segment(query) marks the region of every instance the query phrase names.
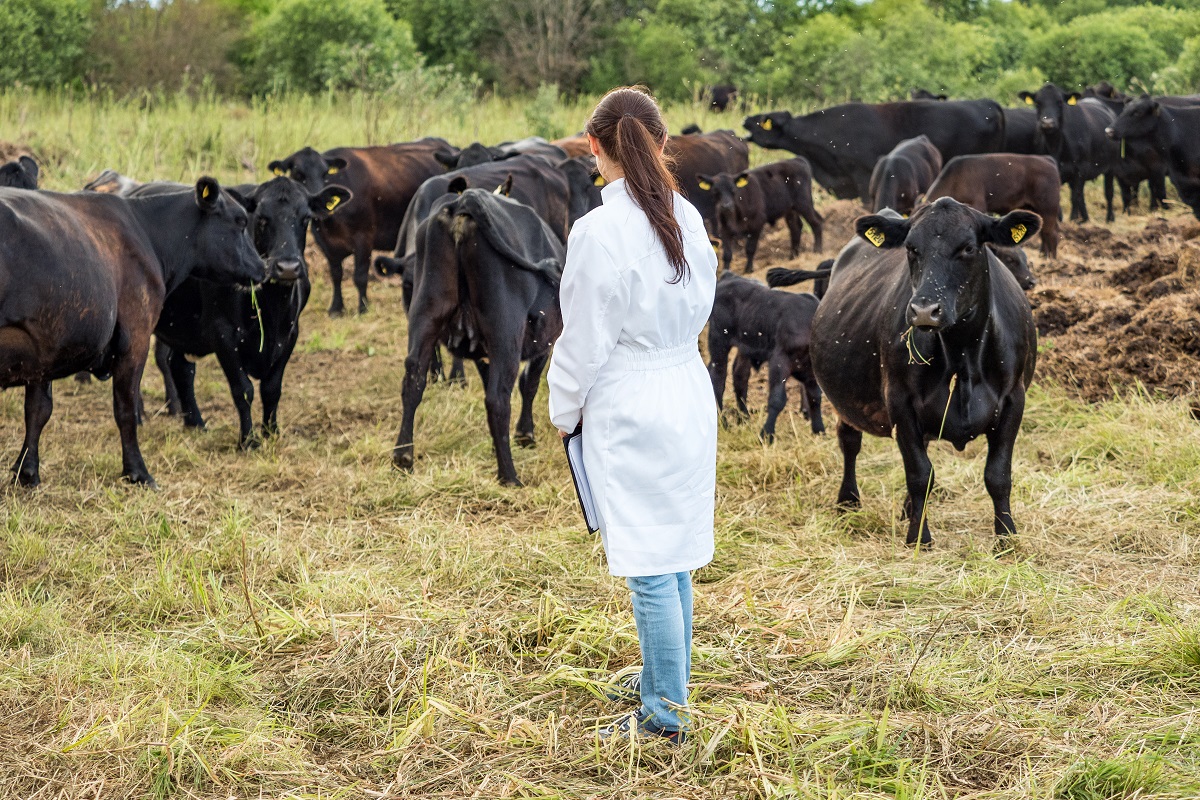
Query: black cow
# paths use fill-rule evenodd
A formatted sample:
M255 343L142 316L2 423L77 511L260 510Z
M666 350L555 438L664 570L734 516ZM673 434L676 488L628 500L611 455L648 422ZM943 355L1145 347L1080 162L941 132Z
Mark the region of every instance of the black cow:
M923 88L915 88L910 91L910 100L947 101L950 99L947 94L935 94Z
M749 146L728 130L719 130L706 133L685 134L669 137L664 152L670 157L672 171L676 178L681 193L696 207L707 224L715 226L715 205L710 194L699 189L698 176L702 174L714 175L722 172L736 174L749 169Z
M566 150L540 137L528 137L525 139L488 146L475 142L458 152L446 150L436 153L434 157L449 170L454 170L494 161L499 161L525 154L540 155L558 162L570 156Z
M814 252L820 252L823 245L823 219L813 206L811 169L806 160L798 157L734 174L724 172L714 175L697 175L697 188L710 196L709 202L715 207L716 230L723 246L724 269L730 270L735 241L745 238L746 273L753 272L753 262L763 228L768 224L774 224L781 218L785 219L790 235L791 257L799 255L804 219L814 234Z
M39 169L35 160L29 156L23 155L15 161L9 162L0 166L0 187L5 187L29 190L37 190L39 180Z
M798 270L783 268L772 268L767 271L766 276L767 285L772 288L791 286L809 280L813 280L813 288L811 293L821 300L827 291L830 274L834 263L834 259L827 259L819 264L817 270Z
M303 185L310 194L317 195L328 185L341 185L349 188L356 198L353 204L335 216L313 222L313 238L328 261L333 289L330 316L339 316L345 311L342 290L343 262L347 256L354 256L353 282L358 292L358 313L367 311L367 291L372 251L392 248L411 198L426 179L446 172L434 155L454 150L444 139L430 137L418 141L373 147L337 148L320 153L307 147L282 160L270 162L269 168L277 175L288 175Z
M0 388L25 385L25 442L12 469L23 486L39 484L39 439L52 411L51 381L85 370L99 377L113 377L114 414L121 437L123 476L132 483L154 485L139 449L137 434L139 387L153 329L165 296L192 275L221 283L255 284L263 279L263 265L246 233L247 213L212 178L201 178L192 193L132 199L94 193L62 194L0 188L0 226L5 231L0 255L0 351Z
M1004 142L1001 152L1030 155L1039 154L1037 111L1030 107L1003 108L1005 124L1005 131Z
M722 409L729 353L734 347L738 351L733 374L733 388L739 414L749 414L746 403L750 373L767 363L769 392L767 418L759 435L767 442L773 442L777 418L786 405L786 384L789 377L795 377L803 385L807 416L814 434L822 434L825 430L821 414L821 393L811 370L809 351L812 319L819 302L817 296L771 289L757 282L726 273L718 280L713 309L708 328L709 370L718 407Z
M1019 285L993 255L987 244L1011 246L1038 232L1041 220L1033 213L1018 210L996 220L946 197L917 210L909 220L876 214L859 219L856 228L862 239L852 242L838 255L828 292L814 317L811 356L817 381L839 415L838 437L844 458L844 472L837 502L854 508L861 504L855 469L863 433L895 437L904 463L907 489L908 544L931 544L926 505L933 486L933 470L926 451L929 440L945 439L960 450L981 434L989 440L984 482L994 504L994 533L1003 537L1015 532L1009 503L1012 454L1036 360L1036 332L1030 306Z
M565 258L563 243L536 212L515 200L480 189L467 189L460 195L444 195L419 229L405 373L403 384L403 419L392 459L401 470L413 469L413 429L416 410L422 398L434 352L440 340L448 340L451 351L458 357L474 360L485 386L487 415L502 484L520 485L512 459L509 437L511 395L523 360L529 363L519 379L523 405L516 427L518 444L533 444L534 432L532 406L551 346L563 328L557 288Z
M726 111L730 103L736 103L738 96L738 91L737 87L731 84L723 84L713 86L710 91L710 107L713 111L720 112Z
M1121 146L1117 157L1113 163L1113 175L1121 194L1124 214L1130 214L1136 203L1142 181L1148 182L1150 198L1149 207L1153 212L1166 204L1166 165L1151 146L1143 142L1133 142ZM1085 99L1090 98L1102 104L1116 116L1121 114L1129 98L1119 92L1106 81L1085 88L1083 95Z
M886 155L878 160L873 170L870 181L871 209L875 211L891 208L904 215L910 214L921 196L932 184L942 168L942 155L926 135L922 135L901 142Z
M278 432L277 413L284 373L299 335L299 318L312 290L304 253L310 220L325 218L346 205L352 196L347 188L330 184L315 196L289 177L278 177L258 186L238 187L234 195L251 215L250 226L255 248L267 265L267 280L251 293L191 278L167 296L156 330L156 360L163 371L164 383L174 391L186 426L203 429L205 425L194 394L195 358L215 353L227 380L240 422L239 447L246 450L261 443L253 428L251 412L254 390L250 378L259 379L263 406L262 434L270 437Z
M1200 107L1174 107L1144 94L1140 99L1129 102L1121 114L1105 131L1110 140L1124 144L1151 148L1165 163L1168 173L1182 200L1192 209L1195 216L1200 220L1200 145L1195 136L1195 131L1200 130Z
M1052 83L1047 83L1035 93L1020 92L1019 96L1029 105L1036 107L1037 119L1036 152L1054 157L1057 162L1061 181L1070 187L1071 207L1070 220L1084 222L1089 220L1084 193L1085 183L1103 175L1107 210L1105 219L1111 223L1115 218L1113 210L1113 168L1120 155L1113 142L1105 136L1105 129L1115 120L1115 114L1095 98L1082 100L1078 92L1067 93Z
M989 100L970 101L907 101L877 104L846 103L797 117L786 111L778 111L746 117L744 124L751 141L765 148L785 149L808 158L816 181L841 199L857 197L870 205L870 177L877 161L903 140L926 134L945 159L964 154L999 151L1004 143L1004 119L999 105Z

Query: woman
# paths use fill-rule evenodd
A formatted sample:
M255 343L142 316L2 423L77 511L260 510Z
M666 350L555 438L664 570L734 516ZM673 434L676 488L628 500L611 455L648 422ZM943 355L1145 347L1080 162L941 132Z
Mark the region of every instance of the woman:
M584 466L598 505L602 538L611 574L627 578L643 659L642 673L622 685L640 691L641 709L600 732L602 736L661 736L678 743L683 741L692 638L692 595L690 573L712 559L717 425L717 410L709 378L696 343L713 307L717 261L699 212L680 195L663 156L668 131L654 99L638 88L619 88L604 96L585 127L604 184L602 205L577 222L570 235L560 293L565 328L555 346L549 376L551 420L564 436L582 423Z

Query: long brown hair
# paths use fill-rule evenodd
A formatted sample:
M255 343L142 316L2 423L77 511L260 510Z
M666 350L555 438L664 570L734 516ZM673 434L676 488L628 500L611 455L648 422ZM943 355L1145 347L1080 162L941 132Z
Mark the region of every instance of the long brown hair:
M677 283L690 277L689 267L685 259L682 230L674 215L674 194L678 189L677 181L668 167L668 158L659 152L667 137L667 128L657 104L645 87L620 87L611 91L602 99L587 122L585 130L598 140L606 156L622 168L630 196L645 214L666 252L667 258L674 271L671 283Z

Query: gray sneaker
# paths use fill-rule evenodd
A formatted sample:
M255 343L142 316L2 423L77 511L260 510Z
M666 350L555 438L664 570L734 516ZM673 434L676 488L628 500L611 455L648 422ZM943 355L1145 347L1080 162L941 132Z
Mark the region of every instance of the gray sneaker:
M672 730L661 728L648 721L641 719L638 712L631 712L620 717L616 722L597 731L598 738L603 741L618 739L627 740L635 738L642 739L661 739L674 746L682 745L686 740L686 732L679 730Z
M610 680L611 689L606 693L606 697L612 702L640 702L641 669L639 666L636 671L624 674L618 673Z

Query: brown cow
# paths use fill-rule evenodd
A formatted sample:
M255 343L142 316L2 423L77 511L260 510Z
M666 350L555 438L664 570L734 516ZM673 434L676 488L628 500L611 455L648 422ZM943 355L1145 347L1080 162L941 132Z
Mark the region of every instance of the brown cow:
M681 193L697 208L711 229L715 224L716 212L715 199L710 193L699 188L699 176L723 173L738 174L749 169L749 146L731 131L722 130L713 132L681 135L669 137L665 152L673 160L673 172L679 184Z
M877 160L870 179L871 209L877 212L885 208L891 208L903 215L911 214L921 196L932 184L942 169L943 163L941 154L928 137L923 135L901 141L891 152Z
M306 187L310 194L317 195L327 186L337 184L348 188L355 198L336 215L312 223L313 237L328 261L334 296L328 313L338 317L345 311L341 287L344 258L354 255L354 284L358 292L358 313L367 311L367 286L373 250L393 249L407 207L415 192L426 179L446 172L434 154L457 151L443 139L430 137L418 141L373 147L337 148L320 153L308 146L283 160L270 162L269 169L280 175L287 174Z
M993 154L958 156L948 162L926 195L928 203L942 197L951 197L984 213L1003 214L1020 209L1035 211L1042 219L1041 253L1055 259L1059 240L1060 182L1058 167L1054 159L1048 156L995 153Z
M551 142L551 144L558 146L567 153L568 157L572 158L591 155L589 143L586 134L581 133L574 136L558 139Z

